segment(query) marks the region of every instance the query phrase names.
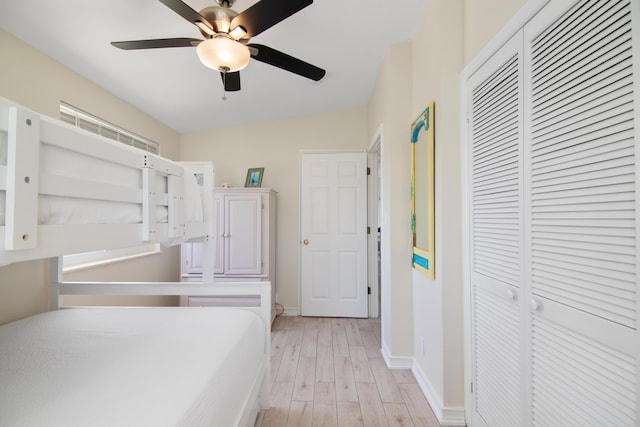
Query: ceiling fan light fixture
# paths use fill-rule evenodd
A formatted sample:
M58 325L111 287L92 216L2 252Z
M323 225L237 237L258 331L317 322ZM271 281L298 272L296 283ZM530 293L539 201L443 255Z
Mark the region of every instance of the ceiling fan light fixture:
M228 72L233 72L238 71L244 68L248 65L250 58L250 53L247 46L236 41L232 40L225 36L218 36L204 41L198 44L197 49L197 54L202 63L206 66L217 71Z

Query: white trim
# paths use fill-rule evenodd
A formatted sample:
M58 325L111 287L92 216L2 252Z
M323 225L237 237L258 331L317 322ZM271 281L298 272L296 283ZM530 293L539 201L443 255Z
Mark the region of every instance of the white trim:
M473 396L470 385L473 380L473 356L471 350L471 337L472 320L470 315L471 311L471 298L470 285L471 281L470 268L471 263L470 252L470 217L469 213L470 173L468 166L470 157L468 115L468 100L467 81L470 76L463 73L460 80L461 89L460 94L461 116L460 114L461 140L460 161L462 172L461 192L462 246L463 315L463 339L465 344L463 348L464 374L464 388L465 412L467 419L472 419L473 407Z
M283 313L280 315L283 316L294 316L292 317L299 316L299 314L300 316L298 307L285 307Z
M411 370L419 386L440 424L450 426L466 426L465 417L465 407L445 407L443 404L441 399L435 391L428 378L422 371L419 364L416 362Z
M371 172L367 180L367 205L368 209L367 218L368 225L371 229L371 233L367 236L367 242L368 252L367 256L368 284L371 290L368 303L369 317L374 317L376 318L380 316L380 281L379 266L380 262L379 257L378 241L379 209L380 205L379 198L380 191L379 166L381 162L382 130L382 125L380 125L375 134L367 150L367 165Z
M383 126L381 123L375 132L374 136L370 142L370 143L367 149L367 152L369 152L381 149L382 142L383 138Z
M389 351L384 342L381 347L381 353L386 364L389 369L412 369L414 365L414 359L411 357L404 357L392 356Z
M330 154L334 153L338 154L347 153L366 153L368 150L360 149L301 149L299 152L299 158L303 154Z

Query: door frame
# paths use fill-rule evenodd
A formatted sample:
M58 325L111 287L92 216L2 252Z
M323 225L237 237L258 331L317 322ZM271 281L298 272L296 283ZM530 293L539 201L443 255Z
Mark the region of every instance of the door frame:
M301 184L302 176L302 157L306 154L330 154L353 153L367 153L367 167L370 167L369 162L370 161L369 150L347 149L301 149L299 152L299 167L298 174L299 178L298 193L298 245L297 258L298 265L298 283L297 287L298 293L298 302L297 315L301 315L302 301L302 223L302 188ZM367 282L369 287L371 287L371 294L368 295L368 317L371 317L371 307L374 289L371 285L369 273L371 270L371 264L370 239L373 233L367 235ZM369 197L370 193L369 187L371 180L367 179L367 209L369 212ZM367 213L367 225L371 226L369 213ZM376 305L378 300L376 295Z
M371 232L368 236L368 256L367 260L368 278L368 283L371 290L369 297L369 317L380 317L380 266L379 235L378 230L380 222L379 218L381 203L380 192L382 152L382 125L377 130L367 149L367 165L370 171L367 181L367 186L368 226L371 227Z

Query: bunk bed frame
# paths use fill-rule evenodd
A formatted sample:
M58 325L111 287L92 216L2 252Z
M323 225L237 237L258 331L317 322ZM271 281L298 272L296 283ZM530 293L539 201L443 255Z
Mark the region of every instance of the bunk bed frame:
M206 177L204 206L208 206L213 186L213 166L177 163L38 114L0 98L0 161L0 190L5 192L4 220L0 225L0 265L21 261L95 250L127 247L152 242L161 242L168 245L178 244L188 239L210 235L212 225L202 217L197 221L185 222L185 182L196 179L188 175L195 166ZM139 206L141 219L124 223L117 220L102 219L96 224L87 219L79 223L49 223L38 218L45 203L54 198L58 201L90 200L94 204L100 202L109 206ZM113 183L111 178L118 175L129 176L136 181ZM159 209L166 209L166 220L159 223L156 217ZM103 176L96 177L96 170L103 170Z
M151 243L174 245L189 241L204 243L204 256L213 259L213 206L214 172L212 163L200 162L177 163L38 114L0 97L0 201L5 200L0 207L0 265L49 257L50 309L57 310L64 307L64 295L133 295L226 296L248 295L259 296L260 307L241 307L258 313L264 325L265 345L258 379L244 410L238 417L239 425L253 425L258 410L269 408L270 376L271 291L269 282L246 282L220 285L213 282L213 265L205 265L202 282L66 282L63 277L62 256L67 254L128 247ZM53 202L73 210L79 204L88 203L81 208L95 214L96 209L118 212L121 207L135 213L122 220L116 214L114 218L76 218L73 212L60 214L65 220L50 220L48 214L57 209ZM70 164L81 165L78 171L67 171ZM96 177L90 170L104 170L102 177Z

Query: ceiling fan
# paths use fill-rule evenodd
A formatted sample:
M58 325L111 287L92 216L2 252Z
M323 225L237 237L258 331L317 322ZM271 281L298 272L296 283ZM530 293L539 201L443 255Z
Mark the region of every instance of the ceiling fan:
M313 3L313 0L262 0L254 4L240 14L231 9L235 0L216 0L219 6L211 6L197 12L180 0L159 0L164 4L188 21L197 26L205 40L189 38L177 38L125 41L111 42L113 46L126 50L178 47L196 47L198 56L204 65L221 73L225 91L240 91L240 76L239 71L247 66L251 58L316 81L322 79L326 72L320 68L284 53L260 44L248 43L250 39Z

